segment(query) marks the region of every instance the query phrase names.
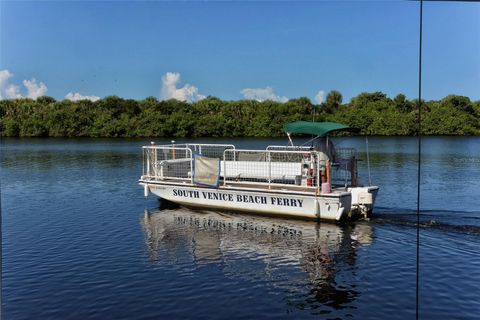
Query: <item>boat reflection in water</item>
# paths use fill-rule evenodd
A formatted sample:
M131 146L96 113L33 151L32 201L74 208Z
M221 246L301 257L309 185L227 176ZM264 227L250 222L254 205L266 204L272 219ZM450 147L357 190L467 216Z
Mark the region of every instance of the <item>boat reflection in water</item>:
M289 308L310 309L319 313L323 313L335 310L353 308L352 303L360 293L356 291L356 250L362 246L368 246L372 241L372 230L370 224L363 222L355 225L341 226L329 223L319 223L304 221L298 221L206 211L194 211L182 207L176 209L145 212L141 222L144 230L150 259L155 263L165 263L165 260L178 261L179 253L186 254L190 263L194 265L217 263L226 277L251 281L264 281L269 291L284 294Z

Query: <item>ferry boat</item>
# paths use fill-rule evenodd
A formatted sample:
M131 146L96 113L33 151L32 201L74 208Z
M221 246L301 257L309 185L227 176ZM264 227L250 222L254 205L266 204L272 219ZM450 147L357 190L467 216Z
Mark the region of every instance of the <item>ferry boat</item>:
M158 145L143 146L143 171L139 181L143 187L146 198L151 192L160 198L188 207L238 211L264 215L273 215L305 219L338 221L352 219L367 218L371 215L379 186L360 185L357 171L359 158L354 148L335 148L329 138L330 133L357 130L342 124L330 122L313 122L297 121L284 126L290 144L283 146L269 146L263 150L239 149L230 144L203 144L193 143ZM291 134L314 135L310 145L294 146Z

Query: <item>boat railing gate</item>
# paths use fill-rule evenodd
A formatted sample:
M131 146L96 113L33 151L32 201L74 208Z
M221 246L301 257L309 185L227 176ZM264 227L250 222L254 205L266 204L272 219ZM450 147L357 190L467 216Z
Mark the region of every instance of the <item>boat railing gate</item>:
M143 160L143 174L142 178L146 178L150 180L161 180L165 179L182 180L191 178L192 158L192 150L189 148L174 146L144 146Z
M358 182L358 167L357 162L360 161L357 152L355 148L335 148L335 160L332 164L331 173L331 179L332 185L353 186L357 186Z
M269 189L274 186L279 186L284 185L315 189L320 185L321 177L321 172L326 166L325 161L320 160L319 152L310 150L299 151L277 150L248 150L232 149L230 150L225 150L220 170L224 185L234 184L253 185L267 185Z
M192 172L193 162L193 155L197 154L212 158L222 159L224 151L236 148L230 144L171 144L169 145L152 145L143 147L143 167L142 178L152 180L188 180L193 184L193 176Z

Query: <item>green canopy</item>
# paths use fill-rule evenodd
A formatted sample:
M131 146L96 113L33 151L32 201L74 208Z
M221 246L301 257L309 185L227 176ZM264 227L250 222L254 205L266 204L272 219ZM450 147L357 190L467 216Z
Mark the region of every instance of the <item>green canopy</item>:
M321 136L325 136L332 132L339 131L359 131L358 129L350 127L346 125L341 124L332 122L315 122L299 121L289 123L284 126L284 131L290 134L294 133L301 134L311 134Z

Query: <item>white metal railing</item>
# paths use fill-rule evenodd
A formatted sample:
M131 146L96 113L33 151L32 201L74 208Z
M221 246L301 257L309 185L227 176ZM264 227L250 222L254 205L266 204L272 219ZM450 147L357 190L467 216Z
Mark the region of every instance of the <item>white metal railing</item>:
M207 157L221 159L225 150L231 149L235 149L235 146L231 144L194 144L187 143L183 144L152 145L143 147L143 158L144 156L142 178L157 180L171 179L172 180L190 180L193 184L193 176L192 172L193 164L193 154L200 154Z
M192 152L211 158L217 158L221 159L225 150L235 149L235 146L231 144L185 144L186 147L191 149L193 151Z
M323 182L330 181L339 183L345 179L346 175L345 171L351 171L352 167L355 175L351 174L349 180L353 183L356 177L356 153L354 149L337 149L337 162L327 166L325 158L323 154L308 147L286 148L282 146L283 150L275 150L276 146L271 146L265 150L251 150L235 149L234 145L196 144L170 144L172 145L143 146L143 170L142 179L149 180L164 180L181 181L193 184L194 155L199 154L211 158L218 158L220 162L220 181L225 186L230 184L261 185L270 187L275 186L296 186L306 188L319 188Z
M286 146L274 145L270 145L266 147L266 150L289 151L309 151L313 150L313 147L309 146Z
M264 150L244 150L236 149L234 150L225 150L223 160L221 164L221 177L223 177L224 185L237 183L244 184L268 184L269 187L273 185L292 185L316 188L321 180L321 170L326 164L319 159L319 153L311 150L306 151Z
M229 149L235 149L235 146L231 144L207 144L185 143L181 143L179 144L174 144L160 145L158 146L165 147L188 148L194 153L202 155L208 157L213 158L217 158L222 159L224 150Z
M192 163L193 159L192 154L192 150L188 148L175 146L143 146L144 153L143 174L142 178L157 180L169 179L178 180L192 179Z
M332 184L350 186L356 186L358 181L357 163L359 160L357 152L355 148L336 148L335 153L335 160L332 165L331 176Z

